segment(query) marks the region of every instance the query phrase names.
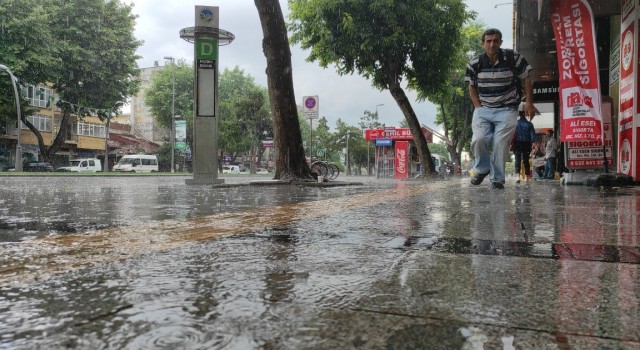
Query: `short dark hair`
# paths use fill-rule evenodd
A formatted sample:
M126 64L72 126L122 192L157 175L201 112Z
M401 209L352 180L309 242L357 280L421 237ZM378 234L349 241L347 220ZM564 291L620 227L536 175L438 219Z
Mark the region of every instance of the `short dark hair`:
M486 30L485 30L482 35L482 42L484 43L486 34L487 35L496 35L496 33L501 41L502 39L502 34L500 30L494 28L490 28Z

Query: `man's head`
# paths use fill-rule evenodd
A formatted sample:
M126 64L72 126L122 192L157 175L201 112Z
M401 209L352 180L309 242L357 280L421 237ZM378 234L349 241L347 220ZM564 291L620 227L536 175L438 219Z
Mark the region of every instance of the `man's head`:
M546 131L546 135L550 137L552 137L554 133L553 130L550 129Z
M484 31L482 35L482 45L485 51L489 55L493 55L497 53L502 43L502 34L499 29L491 28Z

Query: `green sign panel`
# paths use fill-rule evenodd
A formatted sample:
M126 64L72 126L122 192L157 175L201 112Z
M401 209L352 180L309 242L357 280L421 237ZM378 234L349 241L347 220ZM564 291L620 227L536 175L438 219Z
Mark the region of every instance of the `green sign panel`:
M186 150L188 148L187 139L187 128L185 120L176 120L175 123L175 150L182 151Z
M218 40L211 38L195 38L196 59L217 60L218 56Z

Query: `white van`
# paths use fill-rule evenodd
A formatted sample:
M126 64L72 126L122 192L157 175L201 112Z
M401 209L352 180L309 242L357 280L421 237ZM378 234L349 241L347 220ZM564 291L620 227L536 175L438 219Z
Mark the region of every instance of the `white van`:
M139 173L158 172L158 163L157 156L155 155L133 154L135 155L126 155L121 158L113 168L113 171L120 172L134 172Z
M446 166L447 159L442 156L438 154L433 153L431 154L435 169L437 172L443 175L445 174Z
M100 160L95 158L86 158L84 159L77 159L71 160L69 166L61 167L57 168L57 171L68 172L93 172L93 173L97 172L102 171L102 166Z
M239 166L235 165L226 165L222 167L224 168L223 169L222 173L237 174L241 173L240 172L240 170Z

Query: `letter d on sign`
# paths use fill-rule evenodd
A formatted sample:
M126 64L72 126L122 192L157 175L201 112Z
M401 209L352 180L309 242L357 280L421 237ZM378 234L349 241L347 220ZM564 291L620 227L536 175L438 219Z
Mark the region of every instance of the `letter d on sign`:
M208 38L198 38L195 40L196 50L196 59L200 59L217 60L218 52L218 43L216 39Z

